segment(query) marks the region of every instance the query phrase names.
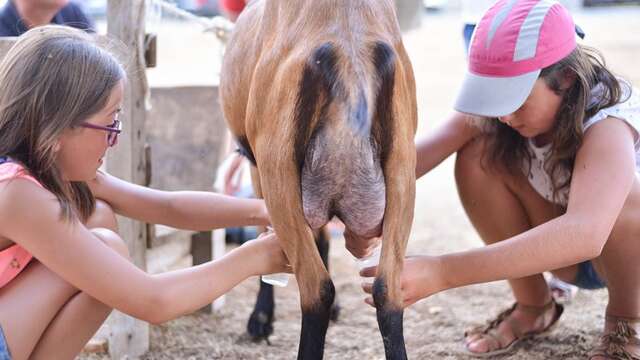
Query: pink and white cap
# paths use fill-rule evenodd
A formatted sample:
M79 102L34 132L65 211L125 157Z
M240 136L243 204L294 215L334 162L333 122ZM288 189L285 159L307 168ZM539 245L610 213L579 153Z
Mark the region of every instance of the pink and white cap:
M558 1L544 0L498 0L485 14L476 27L469 51L468 70L454 108L461 112L490 117L498 117L513 113L523 104L531 91L542 69L560 61L571 53L576 47L575 25L568 11Z

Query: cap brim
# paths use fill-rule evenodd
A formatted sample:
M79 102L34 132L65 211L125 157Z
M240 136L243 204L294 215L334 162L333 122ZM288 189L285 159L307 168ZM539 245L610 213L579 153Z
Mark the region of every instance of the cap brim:
M540 73L540 69L535 71L521 75L512 77L490 77L482 76L467 72L463 84L456 101L454 107L458 111L470 114L488 117L498 117L510 114L520 108L530 93Z

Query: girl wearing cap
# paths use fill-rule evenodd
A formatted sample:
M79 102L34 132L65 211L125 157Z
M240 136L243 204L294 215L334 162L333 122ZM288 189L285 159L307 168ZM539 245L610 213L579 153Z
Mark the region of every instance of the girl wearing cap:
M0 360L18 359L73 359L114 308L148 322L160 323L201 308L249 276L286 271L286 259L274 235L270 234L231 251L224 258L191 268L155 275L147 274L129 262L127 246L118 235L114 212L149 223L160 223L179 228L202 230L228 226L269 224L269 218L262 201L238 199L202 192L163 192L128 183L97 170L107 149L115 145L121 129L117 118L126 80L122 67L111 55L97 46L94 38L79 30L66 27L48 26L30 30L19 38L0 64L0 234Z
M481 327L465 333L465 349L473 355L490 356L510 352L521 339L549 331L560 317L564 308L553 301L541 272L552 270L560 279L588 289L607 287L609 294L603 335L590 354L590 359L640 359L640 200L640 97L637 91L611 73L594 50L576 44L574 23L566 9L554 0L501 0L488 10L476 28L471 45L467 75L455 106L456 111L440 130L418 142L417 176L424 175L451 154L457 152L455 173L460 197L470 220L487 246L482 248L439 256L407 257L403 274L403 286L407 305L443 290L471 284L508 279L515 298L515 304ZM363 276L375 275L375 267L362 271ZM370 293L371 287L365 283L364 290Z

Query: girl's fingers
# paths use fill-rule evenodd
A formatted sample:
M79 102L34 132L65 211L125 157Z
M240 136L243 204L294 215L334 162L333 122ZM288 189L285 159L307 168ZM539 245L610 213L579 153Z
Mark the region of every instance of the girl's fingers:
M365 303L366 303L371 306L375 308L375 306L374 301L372 297L368 297L365 299Z
M363 282L361 285L363 290L367 293L371 294L372 292L373 283L371 282Z
M408 307L412 305L416 302L416 300L411 298L408 298L403 301L403 306L404 308ZM363 301L367 304L375 308L375 304L373 299L372 297L368 297Z
M359 274L360 274L361 277L375 277L377 269L377 266L372 266L374 267L368 267L361 270Z

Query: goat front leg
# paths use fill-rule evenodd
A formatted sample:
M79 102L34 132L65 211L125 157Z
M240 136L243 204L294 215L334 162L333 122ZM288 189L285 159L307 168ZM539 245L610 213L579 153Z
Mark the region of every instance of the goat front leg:
M260 179L264 197L271 217L272 224L292 267L299 286L302 312L302 327L299 346L298 359L310 360L323 358L325 339L335 295L335 288L319 254L313 232L304 218L302 207L299 176L292 158L281 153L277 159L271 151L272 147L266 147L256 152L267 155L258 159L260 170Z
M413 219L415 196L415 149L412 141L397 141L391 150L385 168L386 204L383 226L383 239L381 257L373 287L373 297L376 308L377 320L384 344L386 359L391 360L407 359L403 333L403 298L400 279L406 247Z

